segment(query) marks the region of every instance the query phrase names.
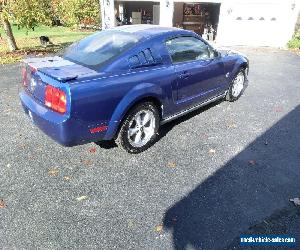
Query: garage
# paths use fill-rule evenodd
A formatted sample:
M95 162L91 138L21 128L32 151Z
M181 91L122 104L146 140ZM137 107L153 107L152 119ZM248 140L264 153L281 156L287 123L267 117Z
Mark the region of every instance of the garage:
M206 40L213 41L222 46L246 45L249 46L261 46L284 47L292 37L299 12L300 4L298 0L266 0L262 1L250 0L228 0L178 1L171 0L149 1L129 1L125 0L121 1L117 1L101 0L102 26L103 30L117 25L132 24L157 24L168 27L172 26L194 31L200 35Z
M117 25L143 24L153 24L158 25L159 23L159 17L160 17L159 13L160 9L159 10L160 2L142 1L138 2L134 1L115 1L115 10L116 16L118 20Z
M182 28L187 30L191 30L197 33L207 40L213 41L216 38L218 26L220 10L220 3L203 3L199 2L191 3L179 2L175 2L174 5L173 26L176 27Z

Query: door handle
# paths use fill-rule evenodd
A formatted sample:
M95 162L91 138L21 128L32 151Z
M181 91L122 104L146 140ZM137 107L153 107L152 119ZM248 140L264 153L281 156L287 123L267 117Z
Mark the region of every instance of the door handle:
M192 74L186 71L185 71L178 76L182 79L184 79L189 78L191 75Z

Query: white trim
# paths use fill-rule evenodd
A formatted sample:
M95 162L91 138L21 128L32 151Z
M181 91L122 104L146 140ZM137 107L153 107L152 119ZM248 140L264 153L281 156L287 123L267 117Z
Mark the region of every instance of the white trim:
M223 0L174 0L174 2L192 3L196 2L197 3L221 3L225 1ZM153 1L149 0L116 0L116 2L160 2L160 0L151 0Z

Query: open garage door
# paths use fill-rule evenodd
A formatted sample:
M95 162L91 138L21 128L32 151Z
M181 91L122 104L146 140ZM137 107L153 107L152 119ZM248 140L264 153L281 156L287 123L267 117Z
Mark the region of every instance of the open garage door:
M129 1L125 0L127 1L116 1L114 2L115 10L118 21L117 25L140 24L159 24L159 20L160 16L159 17L160 9L160 3L158 2L146 1Z
M285 43L289 24L288 21L291 10L290 5L279 3L258 3L239 3L234 5L234 7L226 9L225 17L223 20L222 29L219 33L218 41L222 44L227 45L239 45L262 46L280 46Z

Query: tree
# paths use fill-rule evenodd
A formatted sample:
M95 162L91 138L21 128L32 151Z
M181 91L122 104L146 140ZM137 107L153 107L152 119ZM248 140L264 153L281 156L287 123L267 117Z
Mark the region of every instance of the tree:
M99 25L100 23L100 4L99 0L63 0L59 1L57 9L58 9L59 17L64 24L68 26L71 26L83 24L88 24Z
M10 21L13 21L20 28L33 29L39 24L43 24L47 25L51 24L52 11L51 10L51 0L0 0L0 7L2 24L6 34L10 50L13 51L17 49L15 39L12 30L11 26Z
M4 0L1 0L0 3L0 16L2 23L7 39L8 44L10 51L14 51L18 49L16 43L12 30L9 20L9 14L7 10L8 10L8 1Z

